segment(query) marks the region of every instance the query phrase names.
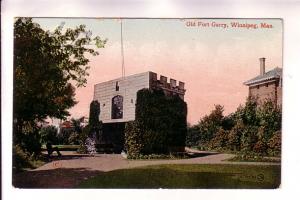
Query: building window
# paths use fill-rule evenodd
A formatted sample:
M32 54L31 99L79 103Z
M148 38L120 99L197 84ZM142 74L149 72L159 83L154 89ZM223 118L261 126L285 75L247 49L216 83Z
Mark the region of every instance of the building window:
M116 86L114 87L116 87L116 91L119 91L119 87L118 82L116 82Z
M123 118L123 97L119 95L118 95L112 98L112 105L111 118L114 119L119 119Z

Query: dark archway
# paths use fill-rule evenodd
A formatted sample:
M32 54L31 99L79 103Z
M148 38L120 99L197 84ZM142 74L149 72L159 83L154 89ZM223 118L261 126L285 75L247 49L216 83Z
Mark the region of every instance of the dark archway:
M112 97L112 103L111 118L114 119L122 119L123 117L123 97L119 95Z

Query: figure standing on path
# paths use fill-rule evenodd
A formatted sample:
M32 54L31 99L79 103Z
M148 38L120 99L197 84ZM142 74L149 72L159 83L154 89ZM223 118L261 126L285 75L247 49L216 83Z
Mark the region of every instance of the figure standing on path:
M53 149L51 142L47 142L46 146L48 154L48 158L50 158L52 153L55 151L57 152L58 156L61 156L61 154L58 149L58 147L54 147Z

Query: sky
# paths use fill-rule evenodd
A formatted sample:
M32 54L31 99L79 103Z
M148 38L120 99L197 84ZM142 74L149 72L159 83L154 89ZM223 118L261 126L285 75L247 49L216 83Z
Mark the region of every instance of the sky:
M259 75L259 58L266 57L266 72L276 67L282 67L282 21L278 19L122 19L123 31L124 59L126 76L147 71L152 71L176 80L185 82L186 93L184 98L188 105L188 120L189 124L195 124L204 116L210 113L216 103L224 106L224 115L235 111L239 105L244 103L248 93L248 89L243 82ZM92 30L93 36L99 36L104 39L109 39L104 49L98 49L99 55L95 57L90 56L90 69L86 87L76 89L76 99L79 103L69 110L72 117L88 116L89 105L93 98L94 85L98 83L121 77L122 73L121 40L121 19L95 18L35 18L34 21L40 24L43 29L51 31L63 22L65 28L69 27L73 28L81 24L85 24L88 30ZM241 27L232 27L238 23Z

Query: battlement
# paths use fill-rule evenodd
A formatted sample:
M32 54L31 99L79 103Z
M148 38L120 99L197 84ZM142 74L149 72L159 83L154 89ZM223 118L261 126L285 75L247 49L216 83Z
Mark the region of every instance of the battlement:
M182 98L185 93L185 87L184 89L185 83L181 81L178 81L178 86L177 84L177 80L170 78L168 83L168 79L166 76L160 75L160 77L158 80L158 76L156 73L152 72L150 72L150 84L151 88L161 88L166 91L173 93L178 93Z

